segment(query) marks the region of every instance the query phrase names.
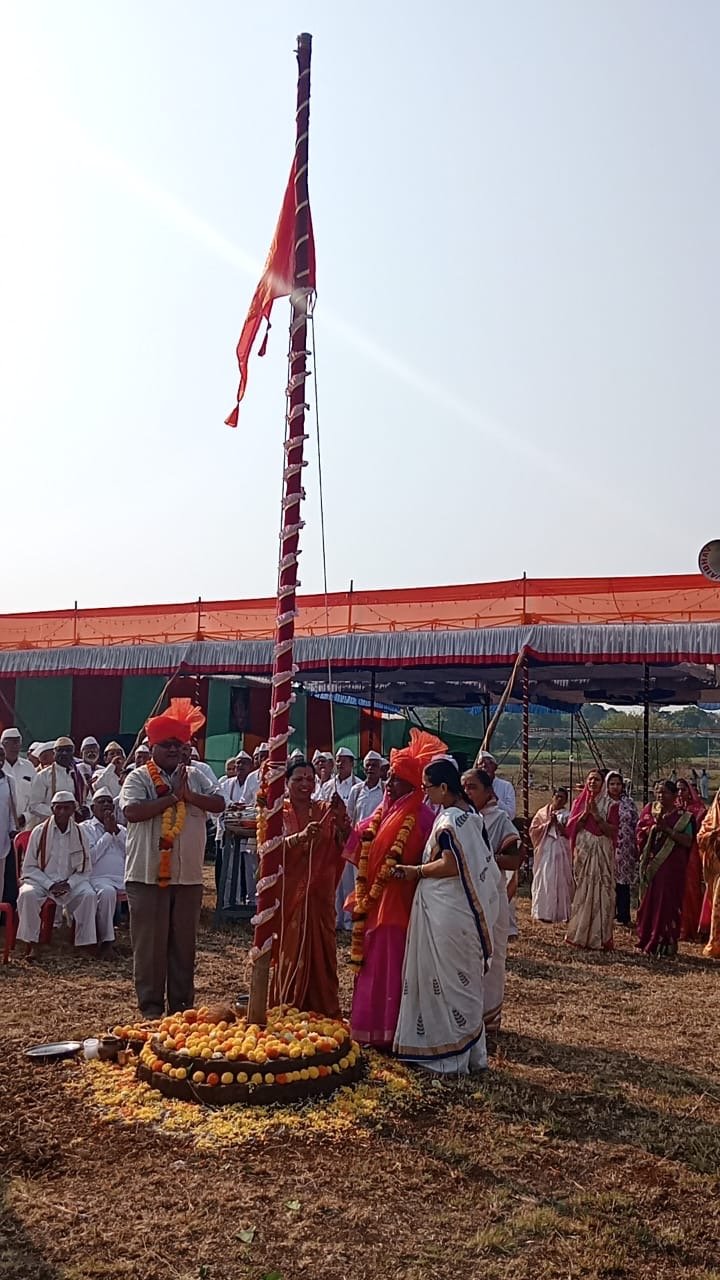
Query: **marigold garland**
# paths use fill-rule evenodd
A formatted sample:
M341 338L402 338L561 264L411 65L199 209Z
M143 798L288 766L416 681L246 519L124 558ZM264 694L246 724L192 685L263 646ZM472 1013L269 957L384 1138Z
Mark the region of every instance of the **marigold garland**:
M186 807L184 801L178 801L177 804L165 810L162 814L161 834L159 844L160 853L157 883L160 888L168 888L171 882L171 857L175 841L183 829L186 816ZM151 758L146 765L158 797L163 797L171 794L171 788L165 781L157 766Z
M357 870L350 956L350 965L358 972L364 963L364 939L367 917L370 904L379 901L395 867L402 863L405 847L416 822L416 817L413 813L406 817L369 890L367 886L367 874L371 847L378 834L382 819L382 811L378 812L364 832L361 838L361 851Z

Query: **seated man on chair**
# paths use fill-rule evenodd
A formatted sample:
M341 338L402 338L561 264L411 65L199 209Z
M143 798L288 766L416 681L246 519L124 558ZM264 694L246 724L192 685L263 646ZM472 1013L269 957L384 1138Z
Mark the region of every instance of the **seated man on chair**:
M110 788L98 788L92 798L92 817L81 825L82 834L86 835L91 862L90 882L98 898L98 924L104 923L109 913L112 929L112 938L101 943L100 954L111 954L114 937L113 923L119 895L124 889L127 830L117 822L115 810L115 802Z
M75 796L67 791L58 791L51 798L51 816L33 830L22 866L22 880L18 897L18 939L26 943L26 957L30 958L39 939L41 909L49 898L75 920L75 945L79 947L93 945L99 940L96 925L97 897L90 881L91 861L87 843L74 817L76 806ZM111 912L109 921L102 921L100 942L113 938Z

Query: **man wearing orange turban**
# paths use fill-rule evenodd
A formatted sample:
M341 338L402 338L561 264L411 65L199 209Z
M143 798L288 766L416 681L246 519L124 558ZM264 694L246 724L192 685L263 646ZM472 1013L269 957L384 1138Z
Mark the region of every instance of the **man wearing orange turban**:
M147 764L133 769L124 781L119 801L128 824L126 880L134 963L134 979L140 1011L149 1019L161 1016L167 1007L171 1013L193 1006L196 939L203 893L203 867L206 838L206 814L223 812L225 799L201 771L180 763L180 750L205 722L204 714L187 699L173 699L167 712L149 720L145 727L152 755Z
M351 961L357 972L351 1016L353 1035L364 1044L390 1048L394 1038L400 1004L405 941L416 882L391 879L393 865L418 865L436 816L424 802L422 783L424 769L433 759L447 751L445 744L432 734L412 728L409 746L390 752L390 772L384 800L372 816L358 825L346 846L344 856L358 868L355 893L347 899L353 910Z

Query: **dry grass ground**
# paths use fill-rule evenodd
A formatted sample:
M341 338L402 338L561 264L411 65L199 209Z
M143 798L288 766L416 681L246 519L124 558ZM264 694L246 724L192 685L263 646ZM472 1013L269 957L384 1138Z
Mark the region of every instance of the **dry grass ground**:
M720 972L688 946L674 965L637 959L627 931L620 931L615 955L583 955L563 948L561 928L532 925L524 900L520 903L521 939L512 945L505 1020L499 1055L481 1082L424 1087L411 1106L360 1118L346 1134L268 1130L267 1136L203 1149L186 1133L171 1135L151 1124L110 1121L78 1086L89 1069L78 1066L27 1067L22 1050L34 1041L91 1034L133 1014L129 959L106 965L74 956L64 943L55 944L34 967L17 960L0 974L2 1049L0 1155L4 1178L0 1273L4 1280L171 1280L365 1280L448 1280L462 1277L504 1280L646 1279L720 1280L720 1080L717 1074ZM246 935L211 932L208 916L199 954L199 999L224 998L246 985Z

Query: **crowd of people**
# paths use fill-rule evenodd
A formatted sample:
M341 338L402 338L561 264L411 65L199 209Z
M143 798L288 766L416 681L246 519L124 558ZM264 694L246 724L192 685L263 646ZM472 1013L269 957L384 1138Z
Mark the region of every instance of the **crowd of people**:
M295 751L287 764L278 945L272 971L270 1001L340 1016L336 931L350 929L350 961L356 971L350 1020L358 1040L440 1073L481 1069L501 1023L508 942L517 932L514 901L525 850L515 818L515 792L488 751L466 772L438 737L413 728L408 746L384 756L369 750L358 773L352 750L316 751L311 761ZM120 745L85 738L78 753L69 737L32 745L24 755L20 731L10 727L0 735L0 877L3 901L17 907L17 939L33 959L46 918L73 923L75 946L111 951L119 908L128 903L137 1002L144 1018L191 1007L208 829L213 828L218 905L255 907L257 875L256 816L269 751L267 743L229 759L221 779L199 757L192 740L204 723L202 713L186 699L173 699L167 711L147 721L144 738L127 761ZM638 813L620 772L592 770L572 806L567 788L558 788L530 823L533 919L565 923L570 946L610 951L616 924L628 927L636 895L638 947L648 955L673 956L679 941L709 936L706 954L720 956L720 802L708 809L692 780L658 782L654 800Z
M540 921L568 923L566 941L573 946L594 950L613 950L615 924L631 927L631 903L637 894L637 947L648 956L675 957L679 941L706 941L705 954L720 959L720 807L717 797L709 811L694 780L669 778L654 785L654 798L639 813L620 771L592 769L570 811L568 790L561 787L534 817L530 829L533 852L532 917Z

